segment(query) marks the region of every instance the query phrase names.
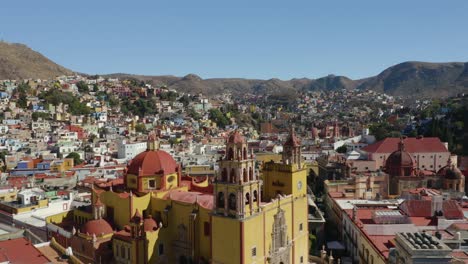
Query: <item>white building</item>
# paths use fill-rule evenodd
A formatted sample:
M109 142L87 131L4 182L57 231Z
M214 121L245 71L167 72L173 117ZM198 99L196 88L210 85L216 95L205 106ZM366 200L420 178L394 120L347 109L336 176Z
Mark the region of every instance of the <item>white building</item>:
M132 159L137 155L147 149L147 144L146 142L142 142L128 143L126 139L123 139L118 141L118 158L127 160L127 161Z

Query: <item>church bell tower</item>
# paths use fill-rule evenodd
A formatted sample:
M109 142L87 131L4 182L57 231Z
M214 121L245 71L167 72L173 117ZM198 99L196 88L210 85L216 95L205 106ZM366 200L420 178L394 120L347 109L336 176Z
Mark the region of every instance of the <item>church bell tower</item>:
M220 169L218 174L214 183L214 212L218 215L223 215L227 217L242 218L252 215L258 212L261 198L261 183L255 169L255 161L252 153L249 153L247 144L240 132L236 130L229 137L226 144L226 154L224 158L219 161L219 165Z

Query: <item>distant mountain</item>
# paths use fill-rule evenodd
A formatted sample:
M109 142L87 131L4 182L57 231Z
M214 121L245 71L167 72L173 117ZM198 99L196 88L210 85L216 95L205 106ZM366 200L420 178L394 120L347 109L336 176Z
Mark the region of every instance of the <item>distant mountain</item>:
M0 80L5 79L26 79L30 78L35 79L42 79L53 78L62 75L71 75L73 72L51 61L39 53L22 44L10 43L0 41Z
M246 93L267 94L278 97L285 96L292 97L301 91L340 90L344 89L349 90L355 89L372 90L398 96L413 97L437 97L454 95L461 92L468 92L468 63L455 62L449 63L405 62L388 68L376 76L358 80L353 80L343 76L330 75L317 79L299 78L301 79L282 80L274 78L269 80L234 78L220 78L204 79L194 74L190 74L183 77L171 76L155 76L135 75L120 73L104 75L104 77L133 78L146 81L151 80L153 84L158 86L163 85L178 91L195 94L200 93L211 95L227 92L231 92L238 95L242 95ZM73 72L60 66L22 44L11 44L4 42L0 42L0 79L47 78L51 78L60 75L67 75Z
M468 63L462 63L458 62L448 63L406 62L390 67L376 76L358 80L353 80L343 76L331 75L317 79L306 79L308 78L286 80L272 79L267 80L232 78L203 79L196 75L190 74L184 77L167 76L131 76L142 80L153 80L153 84L163 84L179 91L194 93L215 94L226 91L241 94L248 92L262 94L271 94L276 95L289 93L294 94L300 91L340 90L344 89L349 90L357 89L364 90L372 90L392 95L417 98L442 97L452 96L462 92L468 92ZM117 75L121 77L132 77L129 75Z
M385 70L377 76L370 78L357 87L359 89L369 89L388 94L393 95L415 97L434 97L454 95L461 92L468 92L468 63L452 62L454 63L438 63L416 62L405 62L393 66Z

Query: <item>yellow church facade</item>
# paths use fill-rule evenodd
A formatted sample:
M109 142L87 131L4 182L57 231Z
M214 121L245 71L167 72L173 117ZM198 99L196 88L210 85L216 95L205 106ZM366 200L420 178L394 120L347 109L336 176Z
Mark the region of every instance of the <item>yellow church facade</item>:
M261 176L255 169L255 159L248 149L246 141L236 130L227 140L226 155L219 163L220 169L212 183L191 181L181 175L181 168L168 153L158 150L157 138L150 134L148 141L148 150L135 157L128 167L122 184L93 187L91 208L80 208L60 217L54 216L47 220L52 225L62 229L66 232L50 232L51 236L65 247L71 246L74 254L84 262L121 263L267 263L275 264L308 263L308 210L306 185L307 171L301 165L300 144L293 131L285 144L282 163L265 163ZM68 231L71 235L64 240L62 236Z

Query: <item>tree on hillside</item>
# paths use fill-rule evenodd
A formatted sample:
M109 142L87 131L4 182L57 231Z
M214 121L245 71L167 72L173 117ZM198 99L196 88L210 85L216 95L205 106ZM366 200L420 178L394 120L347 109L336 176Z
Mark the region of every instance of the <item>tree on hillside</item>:
M75 166L80 164L84 162L83 161L78 153L74 152L71 153L66 156L66 158L73 158L74 162L74 164Z
M18 98L17 103L19 107L23 108L27 108L27 95L31 92L31 88L28 83L24 82L20 83L22 84L19 84L15 91L15 94L18 94Z
M213 108L209 110L209 116L210 120L216 123L219 127L223 128L227 126L230 122L228 118L218 109Z
M82 93L87 93L89 92L89 88L87 84L85 83L87 82L85 82L81 80L82 81L77 82L76 85L77 87L79 92Z

